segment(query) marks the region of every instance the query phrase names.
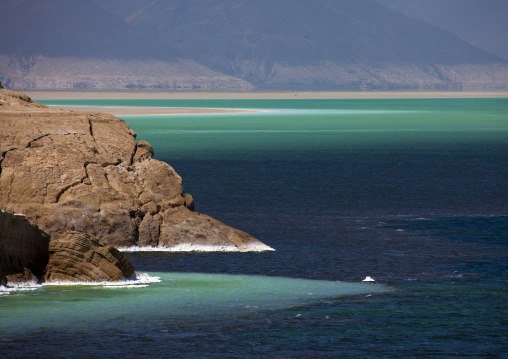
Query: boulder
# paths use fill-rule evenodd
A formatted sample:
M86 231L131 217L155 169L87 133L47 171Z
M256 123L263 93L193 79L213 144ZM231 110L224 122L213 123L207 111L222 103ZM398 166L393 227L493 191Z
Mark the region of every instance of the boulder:
M23 214L33 223L52 238L61 233L75 231L88 234L99 239L102 243L120 248L145 246L179 250L260 251L272 249L245 232L235 229L209 217L194 212L194 201L191 195L183 193L181 177L167 164L153 158L153 148L145 141L136 142L136 133L122 120L109 114L66 111L48 108L31 100L28 96L8 90L0 90L0 125L2 129L0 133L0 209Z

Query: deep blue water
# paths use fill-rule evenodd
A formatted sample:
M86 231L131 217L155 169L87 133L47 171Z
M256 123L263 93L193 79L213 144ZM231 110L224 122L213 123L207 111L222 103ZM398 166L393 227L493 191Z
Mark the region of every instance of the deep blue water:
M153 144L157 158L171 164L183 178L184 190L194 196L197 210L250 233L277 250L263 253L127 253L138 271L163 274L161 284L137 289L96 290L56 289L43 292L0 297L0 310L20 310L54 301L88 313L66 321L70 314L62 314L57 323L23 325L23 332L10 335L0 323L0 357L13 358L331 358L508 358L508 99L428 100L158 101L151 103L129 102L134 106L217 107L272 109L267 113L243 115L124 117L141 138ZM334 293L335 280L358 283L368 274L392 290L342 296ZM312 282L272 282L265 277L319 280L321 293L303 301L295 288L310 287ZM247 275L247 285L240 291L227 294L228 282L237 275ZM171 303L172 290L162 289L173 273L190 274L181 278ZM197 277L192 273L227 274L234 277ZM95 303L111 307L110 314L102 313ZM214 287L225 296L205 291ZM269 291L277 294L275 298L265 297ZM230 303L242 303L242 311Z

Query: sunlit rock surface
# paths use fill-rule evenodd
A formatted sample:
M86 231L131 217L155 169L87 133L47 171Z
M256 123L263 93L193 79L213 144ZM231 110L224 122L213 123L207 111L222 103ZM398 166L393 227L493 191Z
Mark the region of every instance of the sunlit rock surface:
M134 131L122 120L111 115L100 113L85 113L51 109L34 102L28 96L12 91L0 89L0 209L13 213L21 213L32 223L53 238L60 233L75 231L92 235L105 244L121 248L143 247L181 250L185 248L198 251L200 247L222 251L260 251L272 249L246 233L228 226L212 218L193 211L194 204L191 196L182 192L182 178L167 164L152 158L153 150L149 144L143 141L136 143Z

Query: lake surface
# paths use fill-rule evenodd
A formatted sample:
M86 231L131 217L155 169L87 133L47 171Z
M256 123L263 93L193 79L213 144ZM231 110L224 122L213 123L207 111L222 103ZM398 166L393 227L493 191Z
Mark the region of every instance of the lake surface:
M126 253L140 274L140 281L122 285L52 286L0 295L0 358L453 358L503 358L508 357L508 99L389 99L379 100L44 100L47 105L237 108L262 110L253 114L122 116L141 138L154 146L155 157L170 164L182 176L184 190L194 196L197 210L250 233L277 251L261 253ZM368 275L377 282L361 282Z

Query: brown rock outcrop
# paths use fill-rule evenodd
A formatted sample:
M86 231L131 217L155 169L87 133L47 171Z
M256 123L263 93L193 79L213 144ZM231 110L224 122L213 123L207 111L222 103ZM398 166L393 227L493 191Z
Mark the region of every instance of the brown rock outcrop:
M121 119L103 113L83 113L51 109L31 101L28 97L12 91L0 90L0 196L0 209L22 214L53 238L59 233L76 231L94 236L103 243L120 247L142 246L171 248L175 250L197 250L258 251L272 249L246 233L228 226L207 216L192 211L194 205L192 196L182 194L182 178L167 164L152 158L153 150L149 144L143 141L136 143L135 134Z
M105 246L99 243L97 239L87 234L76 232L58 233L49 243L49 259L44 277L47 282L85 282L108 281L121 281L134 275L134 268L123 256L118 250L111 246Z
M50 236L31 223L23 216L0 211L0 285L10 285L58 281L67 282L81 282L120 281L131 277L134 273L134 268L123 256L120 252L111 246L104 246L96 239L89 235L76 232L58 233L50 242Z

